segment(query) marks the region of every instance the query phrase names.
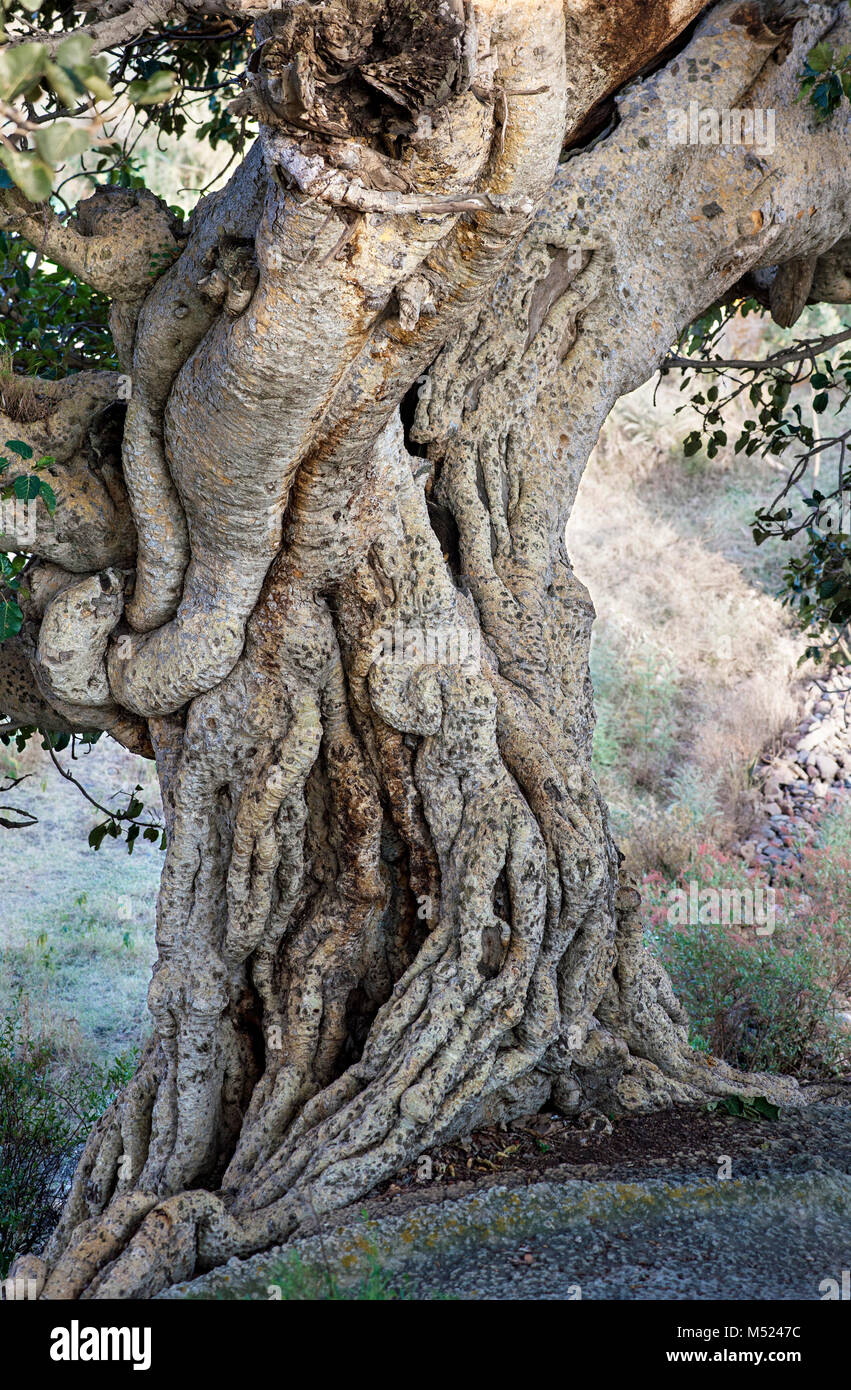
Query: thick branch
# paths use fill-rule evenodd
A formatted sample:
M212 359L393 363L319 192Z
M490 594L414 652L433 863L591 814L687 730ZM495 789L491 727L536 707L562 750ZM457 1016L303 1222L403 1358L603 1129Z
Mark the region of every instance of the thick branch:
M151 281L181 249L174 218L162 201L146 190L132 191L104 186L79 204L75 216L63 222L46 204L34 205L15 189L0 190L0 227L21 234L38 252L117 302L138 301L150 289Z
M46 456L54 461L38 472L54 491L57 506L52 514L43 502L7 506L3 511L4 525L14 521L15 528L0 534L0 547L7 551L17 551L42 557L72 572L87 572L115 565L131 567L137 542L118 456L120 421L108 412L121 400L127 380L109 372L85 372L57 381L9 375L0 381L0 448L5 440L20 440L33 450L33 459L27 462L6 449L9 466L2 475L3 487L11 485L18 476L31 474L33 465Z

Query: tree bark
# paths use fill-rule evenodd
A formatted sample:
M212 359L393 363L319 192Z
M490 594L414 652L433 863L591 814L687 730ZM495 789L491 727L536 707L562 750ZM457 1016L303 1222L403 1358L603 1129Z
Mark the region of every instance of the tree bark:
M689 1048L687 1021L662 968L643 948L639 893L619 875L619 857L591 768L593 705L587 657L594 609L565 552L564 529L589 452L614 401L652 375L681 329L756 269L807 260L811 285L845 283L835 249L850 234L847 106L819 129L795 100L804 54L826 33L840 45L851 29L844 10L810 4L803 19L747 24L737 3L715 6L683 37L700 4L642 4L647 25L636 38L634 7L511 0L451 4L419 30L402 0L383 6L408 35L410 51L376 58L363 5L342 2L347 78L321 94L321 72L343 43L307 5L257 19L260 59L249 100L263 121L260 141L224 191L203 201L169 268L141 300L136 279L117 295L116 334L132 384L106 549L83 521L39 534L29 623L17 646L0 649L0 697L9 716L47 705L62 727L106 727L135 747L149 736L158 762L170 835L157 910L158 957L148 999L156 1030L135 1077L90 1136L62 1219L42 1258L21 1261L48 1298L150 1296L175 1279L284 1240L306 1220L352 1201L435 1143L551 1104L566 1115L591 1107L624 1113L735 1092L801 1101L793 1080L742 1074ZM667 113L690 104L777 110L777 151L670 144ZM79 411L76 441L56 463L85 520L106 515L102 481L79 458L89 416ZM145 239L153 214L146 202L125 233ZM601 135L599 103L618 90ZM46 443L59 414L37 422Z

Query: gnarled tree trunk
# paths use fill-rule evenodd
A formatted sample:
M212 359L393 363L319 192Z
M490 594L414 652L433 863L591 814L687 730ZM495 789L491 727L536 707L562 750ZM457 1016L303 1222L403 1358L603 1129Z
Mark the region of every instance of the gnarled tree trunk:
M118 461L104 419L114 422L118 380L100 372L44 389L41 417L24 423L6 399L6 428L55 454L56 517L40 532L25 631L0 651L0 701L7 716L61 729L100 727L157 759L170 833L156 921L159 956L148 996L156 1030L135 1077L91 1134L61 1222L42 1259L21 1261L50 1297L148 1296L175 1279L284 1239L308 1217L347 1204L434 1143L538 1108L639 1110L736 1091L796 1100L794 1082L743 1075L688 1048L686 1018L661 967L643 950L639 895L618 877L618 855L590 766L593 711L587 662L593 607L564 550L564 528L585 463L612 403L651 375L682 328L756 269L810 261L807 285L850 283L834 249L850 232L847 107L819 129L795 99L804 54L826 32L837 45L851 36L846 8L809 4L803 17L726 2L700 16L700 0L607 6L600 0L448 0L441 6L332 0L257 13L254 86L243 98L261 118L261 139L224 190L202 201L184 238L154 198L101 191L65 226L7 196L3 218L114 296L113 330L132 385ZM670 144L668 111L708 106L776 109L776 149ZM165 244L175 260L148 290L150 251Z

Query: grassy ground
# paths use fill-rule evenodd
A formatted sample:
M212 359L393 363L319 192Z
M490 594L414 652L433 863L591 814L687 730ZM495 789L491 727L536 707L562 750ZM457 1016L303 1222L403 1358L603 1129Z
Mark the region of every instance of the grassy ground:
M595 744L596 770L632 870L680 870L701 839L728 845L749 829L748 772L758 753L794 720L804 670L796 665L805 644L788 611L779 602L788 547L775 542L756 548L749 525L757 507L768 503L778 491L787 467L733 453L736 428L727 428L731 444L710 461L702 452L685 459L680 445L697 418L674 410L685 398L672 377L657 390L652 381L617 404L589 462L567 530L567 545L578 576L588 585L597 613L591 660L598 720ZM844 323L833 309L808 310L792 334L784 335L754 315L729 328L726 350L733 356L761 357L792 337L834 332ZM803 410L809 410L810 387L798 391ZM826 455L821 466L830 483L834 466ZM816 480L805 473L802 488Z
M71 1056L103 1062L139 1042L145 1023L145 994L155 952L153 939L154 905L163 856L157 847L140 839L129 856L125 844L106 838L99 852L88 848L87 835L99 816L75 788L64 782L41 750L29 747L21 758L3 754L4 771L17 775L28 771L28 779L2 799L34 812L39 823L31 829L0 832L0 1016L5 1015L19 991L24 995L33 1034L50 1033ZM73 764L76 776L105 804L118 789L143 783L146 803L156 810L158 804L152 765L129 754L109 739L103 739ZM67 751L59 756L68 765Z

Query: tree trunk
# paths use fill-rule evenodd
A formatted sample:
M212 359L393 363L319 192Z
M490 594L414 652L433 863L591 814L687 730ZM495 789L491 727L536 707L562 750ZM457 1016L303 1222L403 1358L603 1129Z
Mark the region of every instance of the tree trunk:
M636 37L634 8L475 1L412 40L418 80L403 163L360 135L324 134L323 154L276 120L293 38L279 14L259 19L261 140L223 192L203 200L175 262L147 294L116 282L115 333L133 381L122 442L122 485L136 532L135 586L125 599L126 529L106 557L68 562L75 538L44 537L28 628L2 655L6 715L51 714L61 728L93 722L140 750L150 736L162 784L169 839L157 911L158 956L148 998L156 1030L135 1077L89 1138L62 1220L42 1259L20 1261L49 1297L150 1296L171 1281L286 1239L303 1221L347 1204L426 1149L475 1128L540 1109L637 1111L734 1091L797 1100L794 1081L747 1075L689 1049L687 1021L662 968L643 948L639 893L619 876L619 856L590 766L594 711L587 659L594 609L565 552L564 528L588 456L613 402L653 373L681 329L758 267L820 258L849 233L846 113L818 130L795 99L804 54L836 21L831 7L811 4L804 19L750 32L736 3L713 8L661 67L657 59L702 6L641 6L653 19ZM672 144L667 113L695 101L713 109L776 108L777 152ZM613 89L620 88L604 137L575 144ZM379 93L404 80L385 64L369 74ZM623 89L623 81L654 58L657 70ZM130 216L126 236L148 236ZM849 37L844 16L830 41Z

